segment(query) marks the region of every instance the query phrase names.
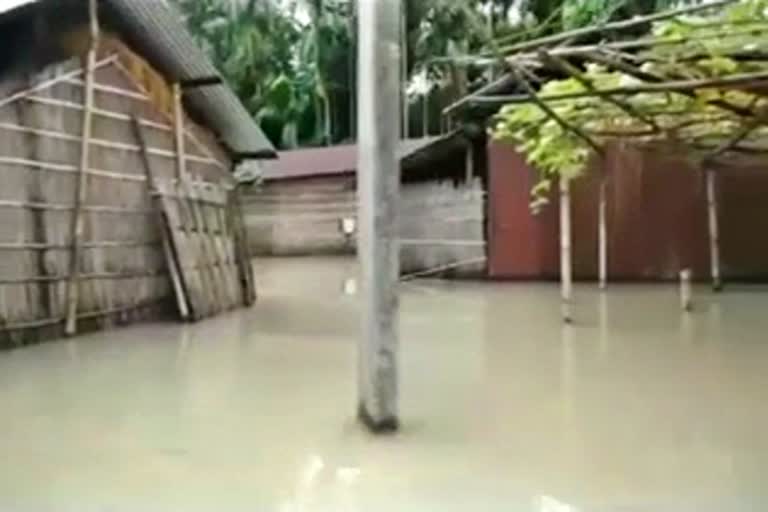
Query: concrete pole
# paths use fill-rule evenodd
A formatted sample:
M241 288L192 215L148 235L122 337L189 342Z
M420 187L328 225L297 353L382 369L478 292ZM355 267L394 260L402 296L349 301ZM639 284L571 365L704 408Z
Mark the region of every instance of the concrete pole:
M401 10L401 0L358 0L359 32L358 74L359 136L359 180L358 184L360 235L359 253L364 301L362 335L359 346L359 419L375 433L390 432L398 429L398 320L399 300L397 288L399 278L398 209L400 179L399 166L396 153L400 138L400 96L399 33Z
M714 290L718 292L722 290L721 263L719 232L718 207L716 191L716 176L714 171L708 169L705 171L706 181L708 212L711 270L711 274Z
M562 315L564 323L572 323L572 318L571 305L573 292L572 273L572 246L571 223L571 204L570 183L569 179L561 177L559 181L560 185L560 228L561 266Z
M607 287L608 271L608 252L607 229L607 185L606 178L603 178L600 185L599 196L599 213L598 217L599 229L598 243L599 247L599 288L604 291Z

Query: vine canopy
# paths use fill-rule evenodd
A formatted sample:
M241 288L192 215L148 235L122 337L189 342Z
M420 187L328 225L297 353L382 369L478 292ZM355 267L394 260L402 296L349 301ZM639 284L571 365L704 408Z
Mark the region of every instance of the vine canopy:
M589 159L601 155L608 141L619 139L641 144L668 141L684 148L702 165L739 153L758 154L768 152L768 0L741 0L716 2L640 19L605 25L528 43L503 59L518 93L504 96L476 95L467 98L469 103L501 106L491 131L494 138L515 144L541 176L534 192L534 206L541 206L553 180L560 178L573 179L584 173ZM639 39L623 40L617 27L647 24L647 34Z

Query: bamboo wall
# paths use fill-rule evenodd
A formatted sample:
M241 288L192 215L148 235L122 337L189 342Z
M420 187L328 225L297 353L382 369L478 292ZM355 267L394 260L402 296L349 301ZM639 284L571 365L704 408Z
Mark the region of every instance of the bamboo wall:
M355 239L348 240L339 228L343 218L357 219L357 201L354 176L342 176L269 182L259 187L250 189L244 196L245 217L252 254L259 256L299 256L337 254L355 254ZM480 277L485 273L485 198L481 180L476 180L469 184L433 180L403 184L401 190L401 265L404 276L445 267L447 272L458 277Z
M84 108L84 79L79 59L49 67L35 76L0 80L0 291L0 346L13 346L60 335L66 313L66 291L72 275L73 222L78 210L75 191L79 176ZM142 61L114 40L104 45L98 57L93 116L93 128L85 187L85 202L80 209L84 223L80 270L78 317L83 328L98 328L163 313L170 303L171 291L148 190L139 148L131 127L131 115L141 119L150 153L149 158L157 178L170 181L176 177L177 160L173 124L167 105L157 104L157 92L169 86ZM214 182L228 179L228 165L220 148L200 140L208 137L189 121L185 140L187 168L192 175Z
M257 188L249 188L243 195L244 214L252 254L258 256L289 256L347 254L354 254L354 242L346 240L340 229L339 222L344 218L357 218L355 183L354 176L333 176L322 178L269 182Z

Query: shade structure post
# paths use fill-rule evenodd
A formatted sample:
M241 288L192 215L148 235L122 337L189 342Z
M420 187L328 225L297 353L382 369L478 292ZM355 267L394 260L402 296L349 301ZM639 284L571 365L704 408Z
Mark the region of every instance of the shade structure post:
M705 169L707 197L708 217L708 231L710 248L711 277L714 290L718 292L722 290L721 258L720 247L720 234L719 217L717 195L717 180L716 173L711 169Z
M573 285L572 270L572 244L571 221L571 197L570 182L569 178L561 177L559 181L560 189L560 243L561 255L560 259L561 269L561 283L562 317L564 322L571 323L573 319L572 314Z
M401 0L358 0L359 34L358 66L359 72L358 106L359 148L359 202L360 242L358 252L361 266L363 294L362 335L359 344L358 382L359 386L358 417L371 431L377 433L395 431L398 427L398 315L399 307L398 286L399 274L398 209L400 178L397 150L400 138L400 40Z
M604 291L607 287L608 271L608 241L607 218L607 185L606 178L603 178L599 188L598 235L599 275L599 288Z

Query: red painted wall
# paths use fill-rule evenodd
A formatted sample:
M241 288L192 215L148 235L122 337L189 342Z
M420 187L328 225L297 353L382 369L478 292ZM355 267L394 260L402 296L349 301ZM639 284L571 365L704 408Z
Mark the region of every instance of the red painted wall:
M595 279L597 272L597 213L600 173L603 169L609 177L608 197L609 277L615 280L646 280L675 279L682 268L690 267L700 279L709 276L709 253L705 188L702 176L672 149L640 150L617 146L609 147L602 165L596 162L591 173L573 184L574 275L579 279ZM533 216L529 208L531 188L535 181L533 171L509 145L490 143L489 148L489 276L502 279L552 279L559 275L559 212L556 196L543 213ZM768 239L758 235L768 230L768 170L740 169L718 169L722 253L725 278L749 279L768 277Z

